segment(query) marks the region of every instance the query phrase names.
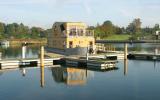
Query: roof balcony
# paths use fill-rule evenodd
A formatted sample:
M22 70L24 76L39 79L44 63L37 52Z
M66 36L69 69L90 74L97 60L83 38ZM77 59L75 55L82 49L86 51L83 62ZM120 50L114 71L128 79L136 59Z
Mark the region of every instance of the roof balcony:
M67 30L63 31L63 36L66 37L81 37L79 36L86 37L84 36L90 37L94 37L94 31L92 30Z

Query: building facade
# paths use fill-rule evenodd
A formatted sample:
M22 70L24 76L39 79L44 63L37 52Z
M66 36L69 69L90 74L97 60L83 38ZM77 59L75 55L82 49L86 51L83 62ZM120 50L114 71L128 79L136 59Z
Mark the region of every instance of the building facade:
M69 51L73 51L72 48L73 50L74 48L74 52L76 48L80 48L81 50L82 51L83 51L82 48L86 48L85 49L88 47L93 49L95 48L95 44L94 31L92 30L87 30L87 28L88 28L86 24L81 22L57 22L53 25L52 29L52 33L48 34L48 47L52 48L59 49L66 51L68 50Z

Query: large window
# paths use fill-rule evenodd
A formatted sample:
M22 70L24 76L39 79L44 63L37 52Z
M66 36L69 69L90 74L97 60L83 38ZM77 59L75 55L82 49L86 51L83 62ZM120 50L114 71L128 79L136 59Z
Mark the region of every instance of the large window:
M84 31L83 28L76 26L70 26L69 31L69 36L83 36L84 35Z
M70 30L69 36L76 36L76 28L73 28L71 29Z

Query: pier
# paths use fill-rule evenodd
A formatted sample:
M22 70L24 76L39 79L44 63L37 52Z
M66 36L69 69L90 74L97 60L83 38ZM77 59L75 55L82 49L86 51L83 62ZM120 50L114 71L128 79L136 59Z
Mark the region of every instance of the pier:
M96 40L96 43L160 43L160 40Z
M160 61L160 54L148 53L129 53L128 58L130 59L143 60L156 60Z
M34 59L10 59L6 60L8 59L4 60L1 60L0 63L0 70L3 69L11 69L20 68L31 67L40 66L41 61L39 60L41 59L36 58ZM54 61L59 60L61 59L59 58L45 58L44 61L44 66L52 66Z
M75 58L65 58L64 60L66 61L66 65L68 65L80 67L84 67L94 69L102 69L100 70L105 69L109 69L116 68L116 66L117 60L108 60L98 59L100 60L96 59L87 59L89 60L80 58L79 59Z

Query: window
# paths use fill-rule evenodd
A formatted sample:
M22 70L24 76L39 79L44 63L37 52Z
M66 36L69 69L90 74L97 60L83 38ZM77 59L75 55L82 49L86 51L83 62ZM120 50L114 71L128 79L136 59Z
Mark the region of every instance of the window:
M69 41L69 48L73 48L73 42L71 41Z
M77 29L77 32L78 36L83 36L83 29Z
M93 46L93 42L91 40L89 43L89 46Z
M74 28L70 29L69 37L70 36L76 36L76 30L77 29Z

